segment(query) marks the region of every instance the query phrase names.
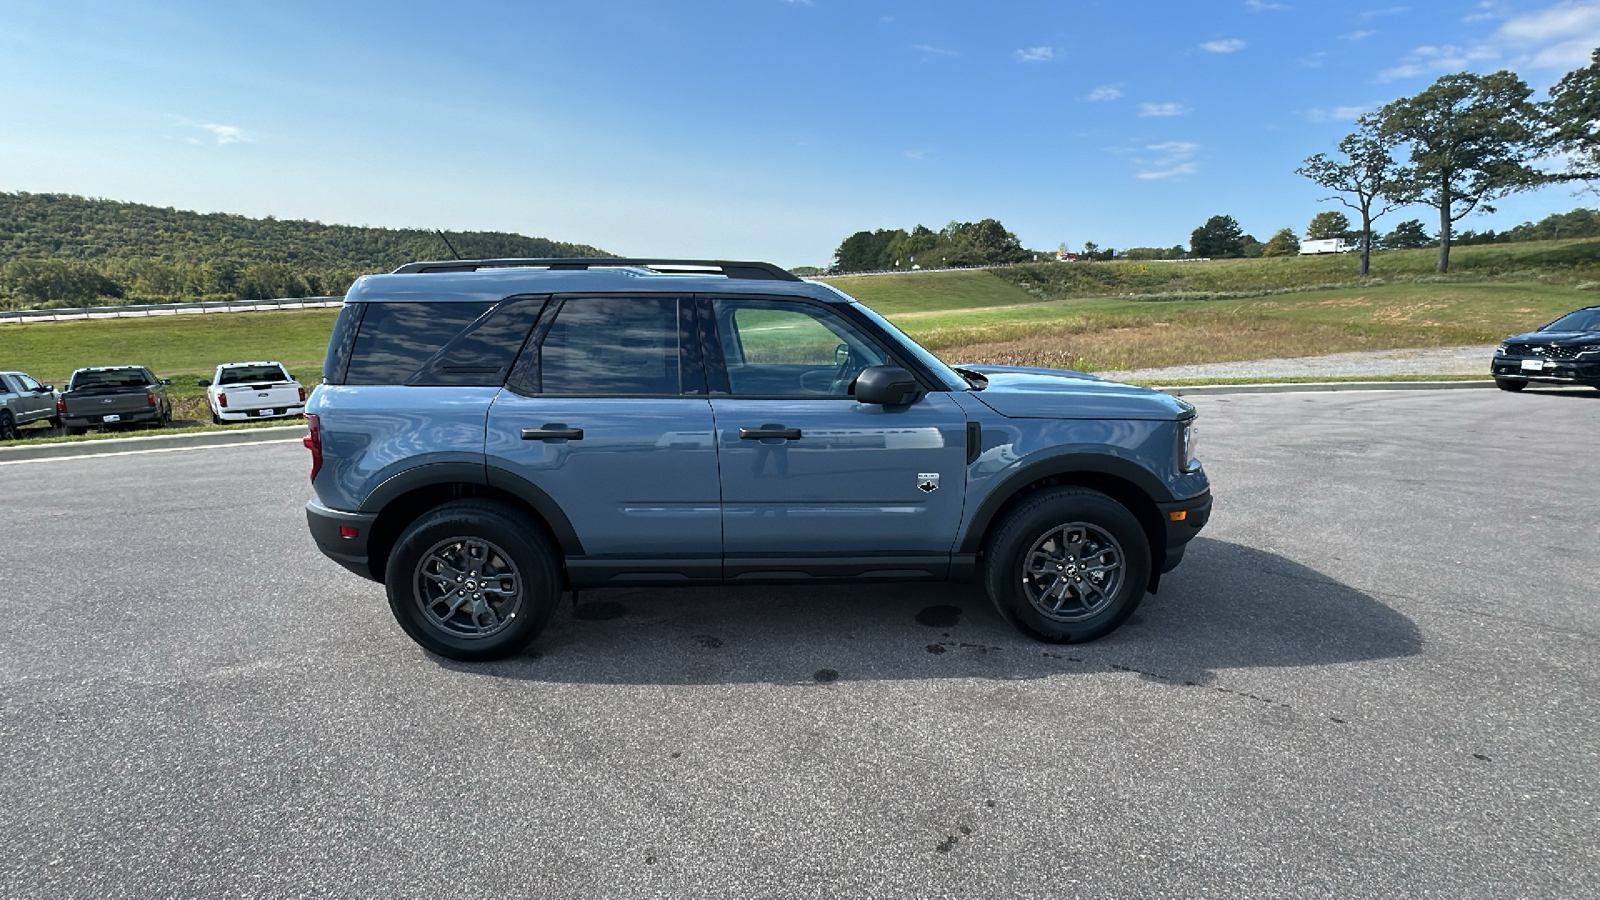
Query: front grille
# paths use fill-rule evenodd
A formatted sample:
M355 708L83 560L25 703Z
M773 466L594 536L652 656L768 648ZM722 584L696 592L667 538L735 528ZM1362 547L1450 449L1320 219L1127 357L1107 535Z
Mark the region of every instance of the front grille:
M1557 345L1514 343L1507 343L1507 351L1508 355L1539 357L1558 360L1568 360L1575 359L1580 351L1580 347L1575 345Z

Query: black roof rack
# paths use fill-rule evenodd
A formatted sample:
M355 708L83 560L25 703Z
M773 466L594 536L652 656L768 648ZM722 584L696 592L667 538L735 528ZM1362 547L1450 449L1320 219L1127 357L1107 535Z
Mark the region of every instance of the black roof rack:
M631 267L648 268L666 274L719 274L731 279L797 281L803 280L770 262L621 258L597 258L545 258L460 260L417 262L406 264L394 270L394 274L469 272L490 268L542 267L552 270L584 270L601 267Z

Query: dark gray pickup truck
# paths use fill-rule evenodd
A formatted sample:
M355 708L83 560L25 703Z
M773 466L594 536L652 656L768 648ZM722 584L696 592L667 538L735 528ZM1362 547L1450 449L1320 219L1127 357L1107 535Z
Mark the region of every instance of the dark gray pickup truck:
M170 380L157 378L147 368L140 366L80 368L73 373L66 392L61 395L62 423L69 434L80 434L91 427L145 424L163 428L171 419L171 406L164 389Z

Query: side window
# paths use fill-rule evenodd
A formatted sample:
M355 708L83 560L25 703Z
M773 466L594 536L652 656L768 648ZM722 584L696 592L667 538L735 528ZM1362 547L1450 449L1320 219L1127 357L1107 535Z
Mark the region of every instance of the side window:
M681 342L680 300L668 297L576 297L565 299L539 348L540 389L543 394L627 395L675 395L703 393L702 386L686 378Z
M371 384L404 385L444 346L491 308L492 303L432 302L367 303L351 353L343 383L352 385Z
M366 304L355 304L347 303L341 308L334 325L325 359L322 373L323 381L330 384L344 384L346 371Z
M39 382L24 374L19 374L13 377L20 385L23 392L34 392L40 390L42 386Z
M18 381L13 376L5 375L0 375L0 393L13 392L20 392Z
M886 364L888 357L884 350L837 313L822 307L792 302L756 300L714 300L713 307L731 393L735 395L790 397L848 397L855 377L866 367Z

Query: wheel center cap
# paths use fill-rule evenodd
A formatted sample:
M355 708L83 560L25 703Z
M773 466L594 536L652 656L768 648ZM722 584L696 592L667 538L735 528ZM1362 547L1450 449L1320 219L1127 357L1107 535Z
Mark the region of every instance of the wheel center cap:
M475 581L469 580L466 584L467 589L473 591L477 590L477 582Z

